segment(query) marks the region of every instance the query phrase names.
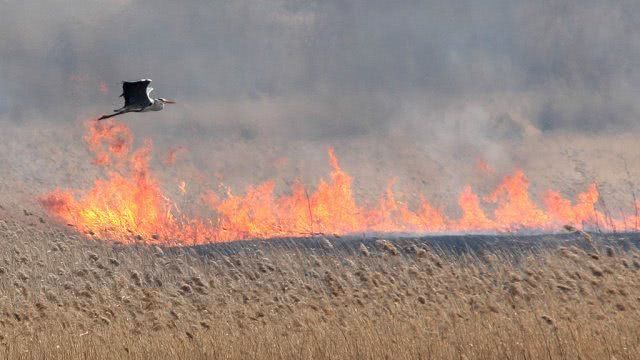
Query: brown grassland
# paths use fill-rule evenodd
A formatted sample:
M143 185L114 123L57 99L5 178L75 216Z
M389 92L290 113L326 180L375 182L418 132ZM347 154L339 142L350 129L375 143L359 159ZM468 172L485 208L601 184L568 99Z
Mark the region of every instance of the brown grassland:
M66 230L0 219L0 357L7 359L340 359L637 359L640 352L640 252L605 246L586 251L574 246L507 253L445 255L420 245L399 249L390 242L380 241L374 246L362 246L350 255L336 250L328 239L323 250L255 248L226 256L217 251L205 256L188 249L174 250L148 246L127 247L85 239Z

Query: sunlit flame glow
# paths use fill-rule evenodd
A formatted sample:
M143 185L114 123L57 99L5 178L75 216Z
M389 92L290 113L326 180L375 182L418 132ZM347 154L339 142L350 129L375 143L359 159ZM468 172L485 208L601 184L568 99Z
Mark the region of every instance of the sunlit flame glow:
M105 179L96 180L92 188L85 191L56 189L39 200L52 215L81 231L105 238L126 242L139 241L190 244L257 238L374 232L453 233L535 231L557 231L568 224L580 229L594 229L604 230L627 229L638 224L637 215L626 215L620 220L609 218L596 209L599 197L597 185L591 185L572 202L551 189L544 194L541 207L530 197L528 180L523 172L518 170L503 179L492 194L482 197L478 196L470 186L463 187L458 198L460 214L457 218L449 218L443 211L432 205L422 196L415 207L398 200L393 190L394 181L390 182L386 191L373 206L368 207L357 204L352 193L353 179L341 167L333 149L327 151L331 169L328 179L321 179L314 190L297 181L284 195L276 194L274 180L248 187L243 194L236 194L227 188L224 196L212 191L201 197L211 211L211 216L192 218L180 213L172 200L166 197L149 167L152 144L148 142L138 149L132 150L133 136L124 124L113 121L93 122L89 124L85 139L94 156L94 164L106 167L108 174ZM181 194L187 193L187 183L182 179L177 186Z

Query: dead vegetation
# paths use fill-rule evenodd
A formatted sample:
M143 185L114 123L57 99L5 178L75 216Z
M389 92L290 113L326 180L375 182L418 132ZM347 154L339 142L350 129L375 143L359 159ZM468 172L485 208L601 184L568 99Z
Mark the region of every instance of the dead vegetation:
M187 249L178 252L156 247L129 248L89 241L59 230L24 226L14 222L0 220L0 356L10 359L164 359L272 359L381 359L635 359L640 350L640 253L611 248L588 251L573 247L518 254L501 253L448 257L418 245L405 251L384 240L372 246L361 245L349 256L337 252L330 240L323 240L323 248L309 251L254 249L250 252L226 256L218 253L203 257Z

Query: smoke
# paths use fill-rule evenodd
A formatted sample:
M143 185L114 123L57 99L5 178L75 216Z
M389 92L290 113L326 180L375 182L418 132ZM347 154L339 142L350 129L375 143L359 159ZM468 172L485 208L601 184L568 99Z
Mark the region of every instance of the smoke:
M158 93L190 103L284 99L296 99L301 105L283 116L296 119L310 137L360 134L375 131L388 131L407 96L438 97L439 101L452 104L506 94L533 104L527 115L538 129L617 130L636 125L639 110L635 97L640 79L636 70L640 57L638 3L634 1L591 1L530 2L497 0L489 1L338 1L241 0L216 2L206 1L97 0L80 2L66 1L52 3L5 1L0 19L0 49L2 53L0 103L2 117L23 122L37 115L53 121L64 121L86 108L97 109L119 94L119 80L153 77ZM310 116L306 105L323 109L321 116ZM99 90L99 82L109 85L109 97Z
M153 137L160 151L185 144L190 150L190 159L252 183L273 175L255 164L267 167L283 155L293 158L292 167L318 167L324 174L326 160L322 149L333 144L348 164L375 178L389 172L410 178L436 177L435 173L465 178L453 163L483 158L507 168L535 163L532 155L511 152L514 143L524 142L520 152L531 149L539 137L560 139L555 146L569 145L558 134L618 134L638 131L640 65L640 3L633 0L508 1L504 0L471 1L291 0L182 1L156 0L68 0L55 2L3 1L0 19L0 125L5 126L74 129L80 120L94 117L119 106L120 81L150 77L154 80L155 95L179 100L179 104L157 114L129 115L137 134ZM358 153L378 154L378 165Z

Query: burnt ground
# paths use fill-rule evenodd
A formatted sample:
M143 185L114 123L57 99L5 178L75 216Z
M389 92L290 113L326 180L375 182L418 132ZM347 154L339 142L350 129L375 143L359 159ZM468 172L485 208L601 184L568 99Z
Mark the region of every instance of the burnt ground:
M348 255L360 252L361 244L374 252L381 247L381 240L386 240L396 248L399 255L409 255L415 252L417 248L425 248L442 254L453 255L467 254L481 256L486 253L501 252L514 255L561 247L576 246L587 251L594 251L598 248L609 246L624 250L640 247L640 232L616 233L588 233L577 231L564 233L548 234L463 234L417 236L409 234L384 234L333 236L327 237L323 236L248 240L192 246L187 248L169 248L168 251L187 251L206 256L225 255L286 250L294 252L310 252L319 254L340 252Z

